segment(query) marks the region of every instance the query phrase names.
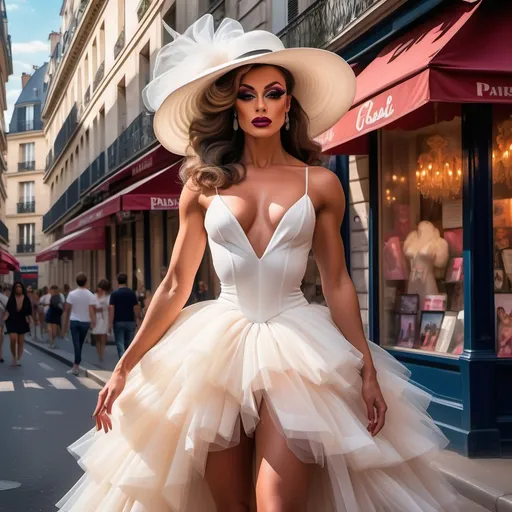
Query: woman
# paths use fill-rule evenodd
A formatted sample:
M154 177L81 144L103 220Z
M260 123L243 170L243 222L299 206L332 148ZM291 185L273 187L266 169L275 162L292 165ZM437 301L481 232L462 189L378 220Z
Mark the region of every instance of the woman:
M95 344L98 357L100 363L103 362L105 348L107 340L109 322L108 321L108 310L110 295L109 295L111 287L109 281L103 278L98 284L97 291L95 295L97 303L96 306L96 325L92 330L92 334L95 340Z
M24 349L24 338L26 333L30 332L29 322L32 314L32 307L31 302L26 292L24 285L20 282L15 282L13 286L11 295L9 297L4 315L4 319L7 331L9 335L12 358L12 367L21 366L21 359Z
M180 36L160 51L153 80L143 93L147 105L155 110L154 129L161 143L172 152L188 156L181 173L185 184L180 199L180 227L167 275L155 293L142 326L99 396L94 414L97 426L72 446L87 474L57 505L66 510L123 510L207 512L248 511L256 504L258 511L365 512L373 511L406 512L448 510L455 494L424 458L446 440L425 411L429 396L408 382L407 370L379 347L365 340L355 291L346 268L340 231L345 201L339 181L331 171L314 165L320 148L310 137L326 132L349 108L354 96L355 79L348 65L333 53L312 49L285 49L275 35L260 30L245 34L239 22L224 20L214 34L212 15L206 15ZM181 311L191 291L207 240L223 290L217 300L199 302ZM299 289L311 246L321 275L324 294L329 308L308 303Z
M42 340L47 329L45 321L45 317L48 310L51 297L48 286L44 286L41 291L39 295L40 296L39 303L39 320L40 326L41 336Z
M45 321L48 329L50 348L55 349L56 348L55 341L59 334L61 326L62 316L64 309L65 300L64 296L60 291L58 285L52 285L50 288L50 299L48 309L45 315Z
M33 291L31 299L32 305L32 319L33 333L31 333L32 338L35 342L41 338L40 333L39 308L40 291L36 289Z

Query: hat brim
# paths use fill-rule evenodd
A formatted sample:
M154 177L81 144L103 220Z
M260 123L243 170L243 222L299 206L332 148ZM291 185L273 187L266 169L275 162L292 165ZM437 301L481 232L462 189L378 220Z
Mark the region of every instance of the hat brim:
M229 71L248 64L265 64L281 66L291 72L295 81L293 96L297 99L309 118L309 132L311 137L317 137L333 126L351 107L356 92L356 83L355 76L350 66L335 53L325 50L309 48L292 48L241 59L224 64L211 69L207 72L169 94L155 113L154 122L154 132L161 144L172 153L185 156L189 143L189 129L191 122L197 115L197 99L203 90ZM170 71L163 74L148 85L146 94L150 95L152 87L161 88L165 86L166 76Z

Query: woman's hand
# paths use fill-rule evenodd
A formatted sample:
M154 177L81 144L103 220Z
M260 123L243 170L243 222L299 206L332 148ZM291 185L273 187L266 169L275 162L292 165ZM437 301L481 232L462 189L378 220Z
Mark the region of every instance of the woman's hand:
M126 383L127 373L121 370L116 369L107 383L99 394L97 404L93 416L96 421L96 427L98 432L102 427L105 433L112 429L112 423L110 417L112 410L113 403L117 399L124 389Z
M384 426L387 407L375 374L367 376L363 374L362 391L362 396L367 408L367 412L369 423L367 429L372 436L376 436Z

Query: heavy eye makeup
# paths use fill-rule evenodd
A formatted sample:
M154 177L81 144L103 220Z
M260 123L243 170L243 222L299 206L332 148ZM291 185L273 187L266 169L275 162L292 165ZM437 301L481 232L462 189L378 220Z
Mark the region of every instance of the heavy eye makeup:
M286 94L286 90L279 88L274 88L266 92L265 97L271 99L278 99L282 97L282 96ZM245 89L240 89L238 95L238 99L245 101L257 98L255 94L249 90Z

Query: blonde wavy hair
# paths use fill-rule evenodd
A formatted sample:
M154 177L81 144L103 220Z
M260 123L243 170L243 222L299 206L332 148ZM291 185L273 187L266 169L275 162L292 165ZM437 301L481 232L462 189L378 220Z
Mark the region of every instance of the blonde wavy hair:
M258 64L245 66L228 72L207 88L198 100L198 110L201 114L192 121L189 132L190 140L189 154L180 170L180 178L184 184L190 179L193 185L202 190L216 188L227 188L244 180L247 171L241 162L244 146L245 135L242 129L235 131L233 127L233 115L235 102L237 98L239 85L243 76L256 67L263 66ZM290 129L281 128L281 143L287 153L309 165L314 165L320 163L321 146L309 137L308 130L309 121L307 115L293 95L294 79L289 71L279 66L274 66L281 71L285 78L287 93L292 95L289 117Z

